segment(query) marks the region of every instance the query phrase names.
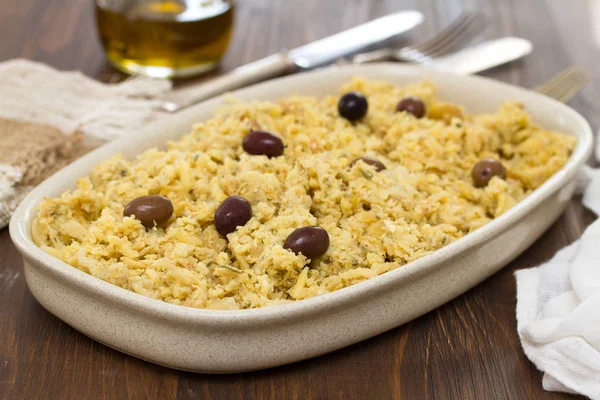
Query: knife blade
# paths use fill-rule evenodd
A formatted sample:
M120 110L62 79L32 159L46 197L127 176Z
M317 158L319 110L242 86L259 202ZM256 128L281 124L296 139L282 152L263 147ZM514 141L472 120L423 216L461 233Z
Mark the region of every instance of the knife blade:
M284 74L318 67L334 61L340 57L350 54L360 49L383 41L405 32L420 24L423 20L423 14L417 11L401 11L371 21L361 25L294 49L286 53L281 53L270 56L238 68L222 76L203 84L174 92L166 97L160 107L164 111L175 112L204 100L226 92Z
M420 24L423 20L423 14L417 11L402 11L376 19L356 27L294 49L289 52L288 56L298 67L306 69L317 67L334 61L339 58L354 52L370 45L384 41L409 30Z
M531 53L533 47L531 42L525 39L516 37L507 37L499 39L486 41L474 46L466 48L454 53L445 56L433 58L430 63L426 64L426 67L444 70L462 75L470 75L510 62L525 56Z

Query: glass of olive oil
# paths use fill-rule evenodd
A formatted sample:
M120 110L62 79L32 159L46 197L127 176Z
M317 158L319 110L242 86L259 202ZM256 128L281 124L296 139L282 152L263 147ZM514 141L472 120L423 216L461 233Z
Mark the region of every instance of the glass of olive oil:
M234 14L234 2L223 0L96 0L96 18L101 40L109 62L122 71L133 74L142 74L154 77L165 78L191 76L214 69L227 49L231 37Z

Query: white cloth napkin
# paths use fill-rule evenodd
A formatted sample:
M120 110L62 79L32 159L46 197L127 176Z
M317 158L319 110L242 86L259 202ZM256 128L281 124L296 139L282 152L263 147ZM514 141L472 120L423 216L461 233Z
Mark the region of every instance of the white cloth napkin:
M588 227L580 239L557 253L551 260L541 266L516 272L517 288L517 327L525 354L544 374L542 383L545 390L580 394L595 399L600 399L600 218ZM582 172L581 181L584 192L583 203L588 208L600 216L600 171L585 167ZM596 156L600 160L600 148L596 148Z

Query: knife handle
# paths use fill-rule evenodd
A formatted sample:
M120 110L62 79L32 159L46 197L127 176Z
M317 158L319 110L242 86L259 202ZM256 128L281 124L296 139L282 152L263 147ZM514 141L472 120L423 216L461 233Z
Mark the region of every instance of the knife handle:
M278 53L237 68L221 76L199 85L174 91L165 97L163 102L160 106L161 110L172 113L220 94L288 73L293 72L298 69L297 65L284 53Z

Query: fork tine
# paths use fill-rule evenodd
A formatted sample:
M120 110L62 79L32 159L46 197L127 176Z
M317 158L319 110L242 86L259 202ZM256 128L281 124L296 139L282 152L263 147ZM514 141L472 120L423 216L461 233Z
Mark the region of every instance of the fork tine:
M566 103L578 93L587 83L587 79L584 77L574 77L570 82L566 82L562 86L558 92L553 98L561 102Z
M570 75L574 72L574 67L570 67L563 70L557 74L547 81L535 88L535 90L541 93L545 93L551 90L564 79Z
M587 82L586 76L579 70L575 67L571 67L562 71L545 83L536 88L538 92L562 102L566 103L567 102L584 87Z
M572 99L576 94L586 86L587 82L587 78L583 77L585 78L579 80L579 81L573 83L573 85L560 97L556 99L561 102L566 103Z
M444 55L469 42L475 36L480 33L484 26L481 22L481 18L477 16L473 16L469 22L464 28L463 30L457 32L453 35L446 38L446 40L439 43L437 47L429 50L428 55L430 57L435 57Z
M423 53L429 48L434 46L443 38L452 34L456 30L460 29L468 20L471 14L470 12L463 12L449 25L433 37L419 44L412 46L407 46L413 49Z
M457 19L456 23L451 24L449 27L443 30L437 35L425 43L412 47L416 50L428 56L432 56L441 52L452 44L458 41L471 31L472 28L476 26L476 22L480 20L479 14L476 11L475 13L465 12Z
M481 15L477 12L464 11L449 25L432 38L414 46L409 46L398 49L391 49L377 50L356 55L351 61L355 63L363 63L375 61L383 61L394 57L396 60L417 63L428 63L432 57L445 54L460 46L475 36L475 34L480 32L483 27Z

